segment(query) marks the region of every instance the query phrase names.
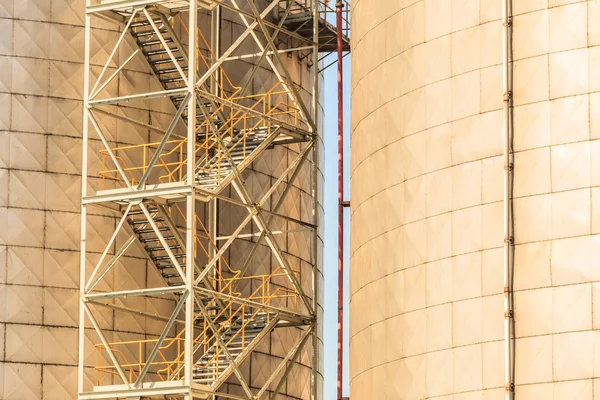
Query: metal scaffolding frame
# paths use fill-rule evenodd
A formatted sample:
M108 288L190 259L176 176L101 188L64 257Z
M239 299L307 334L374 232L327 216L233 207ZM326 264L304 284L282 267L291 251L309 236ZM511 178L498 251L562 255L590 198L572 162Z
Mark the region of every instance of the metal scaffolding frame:
M246 0L250 10L242 8L237 0L86 0L80 280L78 399L128 398L211 399L222 398L258 400L277 396L310 338L312 343L310 399L318 400L318 248L319 244L318 163L319 52L332 51L329 37L320 41L320 33L332 30L326 20L327 4L318 0L268 0L263 8L254 0ZM299 329L299 337L260 390L254 392L240 366L273 329ZM133 247L143 252L162 280L162 285L125 290L99 290L100 283ZM257 199L250 190L242 172L271 147L296 143L301 151L263 195ZM97 317L99 308L108 308L116 312L148 318L163 324L161 334L127 342L113 342ZM163 90L149 90L111 97L106 90L136 57L143 57ZM311 295L306 292L276 237L291 232L303 232L310 236ZM96 264L88 266L88 208L99 206L114 212L117 224ZM92 82L91 45L95 30L91 27L96 17L121 23L122 31L97 78ZM279 211L302 169L310 165L311 202L310 221L283 214ZM166 128L133 117L124 111L127 105L162 99L176 108ZM311 104L307 104L281 55L293 53L312 58ZM115 146L111 129L101 122L109 118L141 128L158 137L159 141ZM231 268L224 257L235 240L250 236L242 231L251 224L257 228L250 252L240 269ZM235 13L245 29L228 48L221 49L220 12L224 9ZM247 214L232 234L220 235L218 231L219 203L246 209ZM102 143L102 188L92 192L89 188L90 140L97 139ZM91 331L98 337L98 381L91 392L85 385L88 335ZM225 62L251 58L257 59L249 78L235 86L224 73ZM268 274L250 276L248 266L263 242L279 266ZM278 80L274 88L257 93L251 93L252 81L264 61ZM172 312L163 315L125 305L132 298L168 301ZM200 28L199 13L210 13L210 39L205 39ZM116 66L114 59L128 40L135 50ZM236 379L244 394L240 396L223 391L229 379ZM251 39L260 52L238 54L244 40ZM298 227L285 231L271 228L275 217ZM137 359L128 362L125 354L133 345ZM274 207L266 206L272 198ZM250 281L250 290L243 289Z

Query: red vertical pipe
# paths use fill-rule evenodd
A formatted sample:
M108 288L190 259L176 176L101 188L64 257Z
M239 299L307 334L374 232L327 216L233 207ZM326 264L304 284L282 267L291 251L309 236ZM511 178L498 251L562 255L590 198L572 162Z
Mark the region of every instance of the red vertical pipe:
M344 164L343 153L344 149L343 132L343 61L342 18L343 4L342 0L337 0L336 7L337 44L338 68L338 349L337 372L337 399L342 400L343 364L343 321L344 281L343 249L344 233L344 180L343 172Z

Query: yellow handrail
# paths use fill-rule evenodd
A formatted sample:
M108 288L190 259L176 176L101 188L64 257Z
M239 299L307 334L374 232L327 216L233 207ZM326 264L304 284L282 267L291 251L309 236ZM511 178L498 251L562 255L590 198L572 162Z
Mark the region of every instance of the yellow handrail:
M293 119L294 126L298 123L299 109L293 105L281 100L274 102L275 96L284 96L290 93L286 90L277 90L283 83L279 82L265 93L230 98L236 102L248 101L252 103L245 111L229 106L228 118L223 124L228 128L223 132L233 139L234 135L234 129L240 129L244 134L228 145L228 151L243 148L243 161L248 157L246 149L249 134L264 125L269 136L272 132L273 118L288 117ZM217 133L212 131L210 122L206 119L199 123L196 129L197 133L204 131L204 138L202 142L196 144L195 157L203 156L205 165L199 165L196 169L207 171L218 170L217 183L221 183L225 177L220 169L224 154L217 139ZM165 173L159 176L159 182L177 182L184 179L185 166L187 162L186 148L187 138L167 141L169 150L160 155L159 160L155 167L162 169ZM128 167L121 156L116 156L118 162L125 166L124 170L131 176L133 184L135 181L135 174L143 175L148 168L148 161L151 157L151 151L156 150L160 143L155 142L143 144L119 146L112 148L113 153L119 153L130 154L129 159L140 160L142 165ZM108 150L100 150L102 161L102 168L101 173L103 189L106 179L122 182L117 168L106 168L106 161L109 154ZM217 149L216 162L207 166L211 149ZM220 112L225 112L227 107L223 104L208 117L216 118ZM260 114L256 117L253 112Z
M156 372L157 376L162 380L180 379L184 356L182 343L185 330L184 328L174 337L166 339L159 349L157 354L162 361L153 361L150 365L160 367ZM250 295L243 298L265 305L270 305L273 300L293 298L297 306L297 292L291 289L280 287L271 292L271 280L276 277L282 277L287 274L280 272L283 267L278 267L270 274L228 278L228 286L236 282L251 280L259 280L260 284ZM143 345L157 343L159 339L145 339L140 340L109 343L109 347L115 354L119 354L124 361L121 367L129 370L130 384L147 362L143 353ZM215 321L225 319L218 326L217 335L228 329L236 320L240 320L241 324L238 330L224 345L228 346L240 335L245 335L246 327L255 320L258 315L265 312L257 306L251 314L247 315L246 310L250 307L243 304L234 309L234 303L230 302L211 318ZM203 330L193 339L193 347L202 346L204 355L209 347L216 342L215 334L204 320ZM106 349L103 344L97 344L99 365L95 368L98 373L98 382L100 386L101 373L118 374L115 366L101 365L101 352ZM134 346L138 347L138 362L130 363L118 347ZM204 366L199 368L205 368L218 362L219 358L223 353L223 349L215 347L215 353L212 358L206 361ZM172 348L176 344L176 357L169 360L165 354L166 350ZM210 307L216 305L216 299L212 299L205 307ZM242 352L247 346L244 336L241 345ZM266 312L266 323L270 322L271 312ZM195 320L201 318L203 314L197 313ZM220 373L217 369L217 378Z

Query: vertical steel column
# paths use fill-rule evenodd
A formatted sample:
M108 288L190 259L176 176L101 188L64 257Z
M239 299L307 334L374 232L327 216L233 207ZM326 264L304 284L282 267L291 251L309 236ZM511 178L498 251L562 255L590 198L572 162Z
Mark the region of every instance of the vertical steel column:
M209 251L210 259L214 258L218 251L216 247L218 234L218 198L208 201L208 233L215 245L209 242L207 245ZM211 57L211 66L215 64L219 58L220 52L220 27L221 6L217 5L211 12L211 30L210 45L215 57ZM210 83L210 89L211 93L218 97L221 95L219 88L220 78L220 69L217 69L214 76L211 76ZM221 272L221 258L213 270L212 276L216 278L217 274ZM218 279L214 281L217 291L221 290ZM212 395L207 398L211 400L216 400L216 395Z
M84 300L86 281L86 249L87 207L82 201L81 207L80 234L80 278L79 282L80 288L78 347L78 395L84 392L84 381L85 373L84 366L85 358L84 354L85 338L85 315ZM87 158L89 134L89 118L88 114L90 83L90 54L91 32L91 17L87 12L85 16L84 49L84 76L83 105L82 160L82 179L81 195L82 199L87 196L87 186L88 162ZM86 7L90 6L92 0L86 0Z
M217 5L211 12L211 30L210 45L215 57L210 58L212 59L211 65L215 64L219 58L220 52L219 43L220 45L220 14L221 6ZM208 227L209 235L216 245L218 234L218 200L216 198L208 202ZM210 89L212 94L218 97L221 95L219 88L220 78L219 69L217 69L214 76L211 76L210 83ZM208 243L209 253L212 260L218 251L212 243ZM220 258L213 270L213 275L215 278L220 270L221 263ZM218 283L216 289L219 290Z
M336 4L337 46L337 56L338 72L337 76L338 88L338 328L337 369L337 399L341 400L343 395L343 330L344 316L343 318L344 300L344 197L344 159L343 155L344 149L343 90L343 28L342 26L343 20L342 16L343 4L342 0L338 0Z
M185 374L185 384L191 387L193 380L193 352L195 293L194 288L195 238L196 234L195 213L195 198L193 191L186 196L186 275L186 288L189 294L186 301L185 324L185 364L184 368ZM190 0L188 29L189 27L188 50L189 58L187 84L190 97L188 102L187 125L187 163L186 167L187 185L193 187L195 180L196 111L197 106L195 84L197 76L196 54L197 48L197 24L198 14L197 0Z

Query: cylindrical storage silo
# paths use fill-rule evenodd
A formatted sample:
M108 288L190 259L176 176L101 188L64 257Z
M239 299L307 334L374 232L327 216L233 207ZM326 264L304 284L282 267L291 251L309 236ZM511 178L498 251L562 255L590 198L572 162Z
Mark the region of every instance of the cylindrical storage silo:
M0 5L0 129L0 398L6 400L77 399L80 209L81 199L85 0L67 1L24 0ZM285 328L272 331L244 363L242 371L254 393L262 387L299 337L299 329ZM311 297L318 296L318 315L322 315L321 286L318 293L312 293L312 265L315 261L308 230L300 231L290 222L273 217L280 247L301 279L302 286ZM254 196L263 195L298 156L302 146L295 144L283 144L267 150L242 172ZM158 283L160 277L144 253L139 251L123 259L120 268L115 268L98 287L101 292L138 289ZM312 188L322 186L322 172L313 175L311 154L292 185L278 213L308 222L312 216ZM156 338L163 328L150 318L126 316L107 310L97 319L111 341L136 341ZM144 58L138 54L98 98L125 96L144 91L161 90L160 84ZM93 86L125 25L94 17L90 54ZM89 271L100 256L120 220L112 212L95 208L87 216ZM102 117L99 121L112 148L119 148L161 140L158 135L128 121ZM280 392L282 397L290 399L309 399L311 391L312 343L308 341ZM164 99L156 99L119 108L119 114L148 124L166 128L175 112L174 105ZM310 104L315 66L311 64L312 57L294 54L284 57L306 103ZM98 172L112 168L102 164L102 142L94 135L88 150L88 195L109 187L115 182L103 182ZM238 14L223 9L220 22L219 45L226 49L245 28ZM247 228L222 258L240 268L257 236L256 228ZM230 235L246 215L246 210L222 205L217 214L218 235ZM273 273L279 265L265 245L261 245L246 273L257 276ZM247 91L249 96L267 92L279 82L265 61L255 74ZM252 56L229 62L224 70L235 85L245 82L258 57ZM90 390L99 374L94 368L100 360L93 348L98 339L90 333L85 356L86 375L85 388ZM136 50L135 42L128 38L116 53L104 79L108 76ZM155 298L137 305L134 298L130 303L149 313L165 312L174 305ZM204 35L210 40L210 17L207 9L199 12ZM223 391L243 396L238 380L232 379L222 386ZM235 55L256 53L260 50L249 39ZM185 30L173 14L172 24L185 40ZM316 388L322 389L322 367L316 366ZM108 253L109 259L125 238L120 234ZM198 217L203 218L208 205L197 201ZM322 258L322 231L314 254ZM210 60L207 44L202 41L203 56ZM265 207L273 207L277 199L275 195ZM268 2L258 1L258 7L263 10ZM240 2L245 13L250 12L245 2ZM322 355L320 332L317 344ZM226 188L224 195L234 195ZM281 287L288 285L281 277ZM132 163L124 151L123 158ZM88 321L86 329L93 333Z
M504 164L503 69L513 70L514 188L511 201L514 212L514 301L516 348L514 362L515 399L593 399L597 386L600 338L597 332L597 262L600 246L598 231L598 175L595 167L600 157L598 136L600 69L599 8L597 2L512 2L512 66L509 57L502 61L502 1L394 1L356 0L353 4L352 151L351 315L350 328L352 399L503 399L505 394L504 273Z

